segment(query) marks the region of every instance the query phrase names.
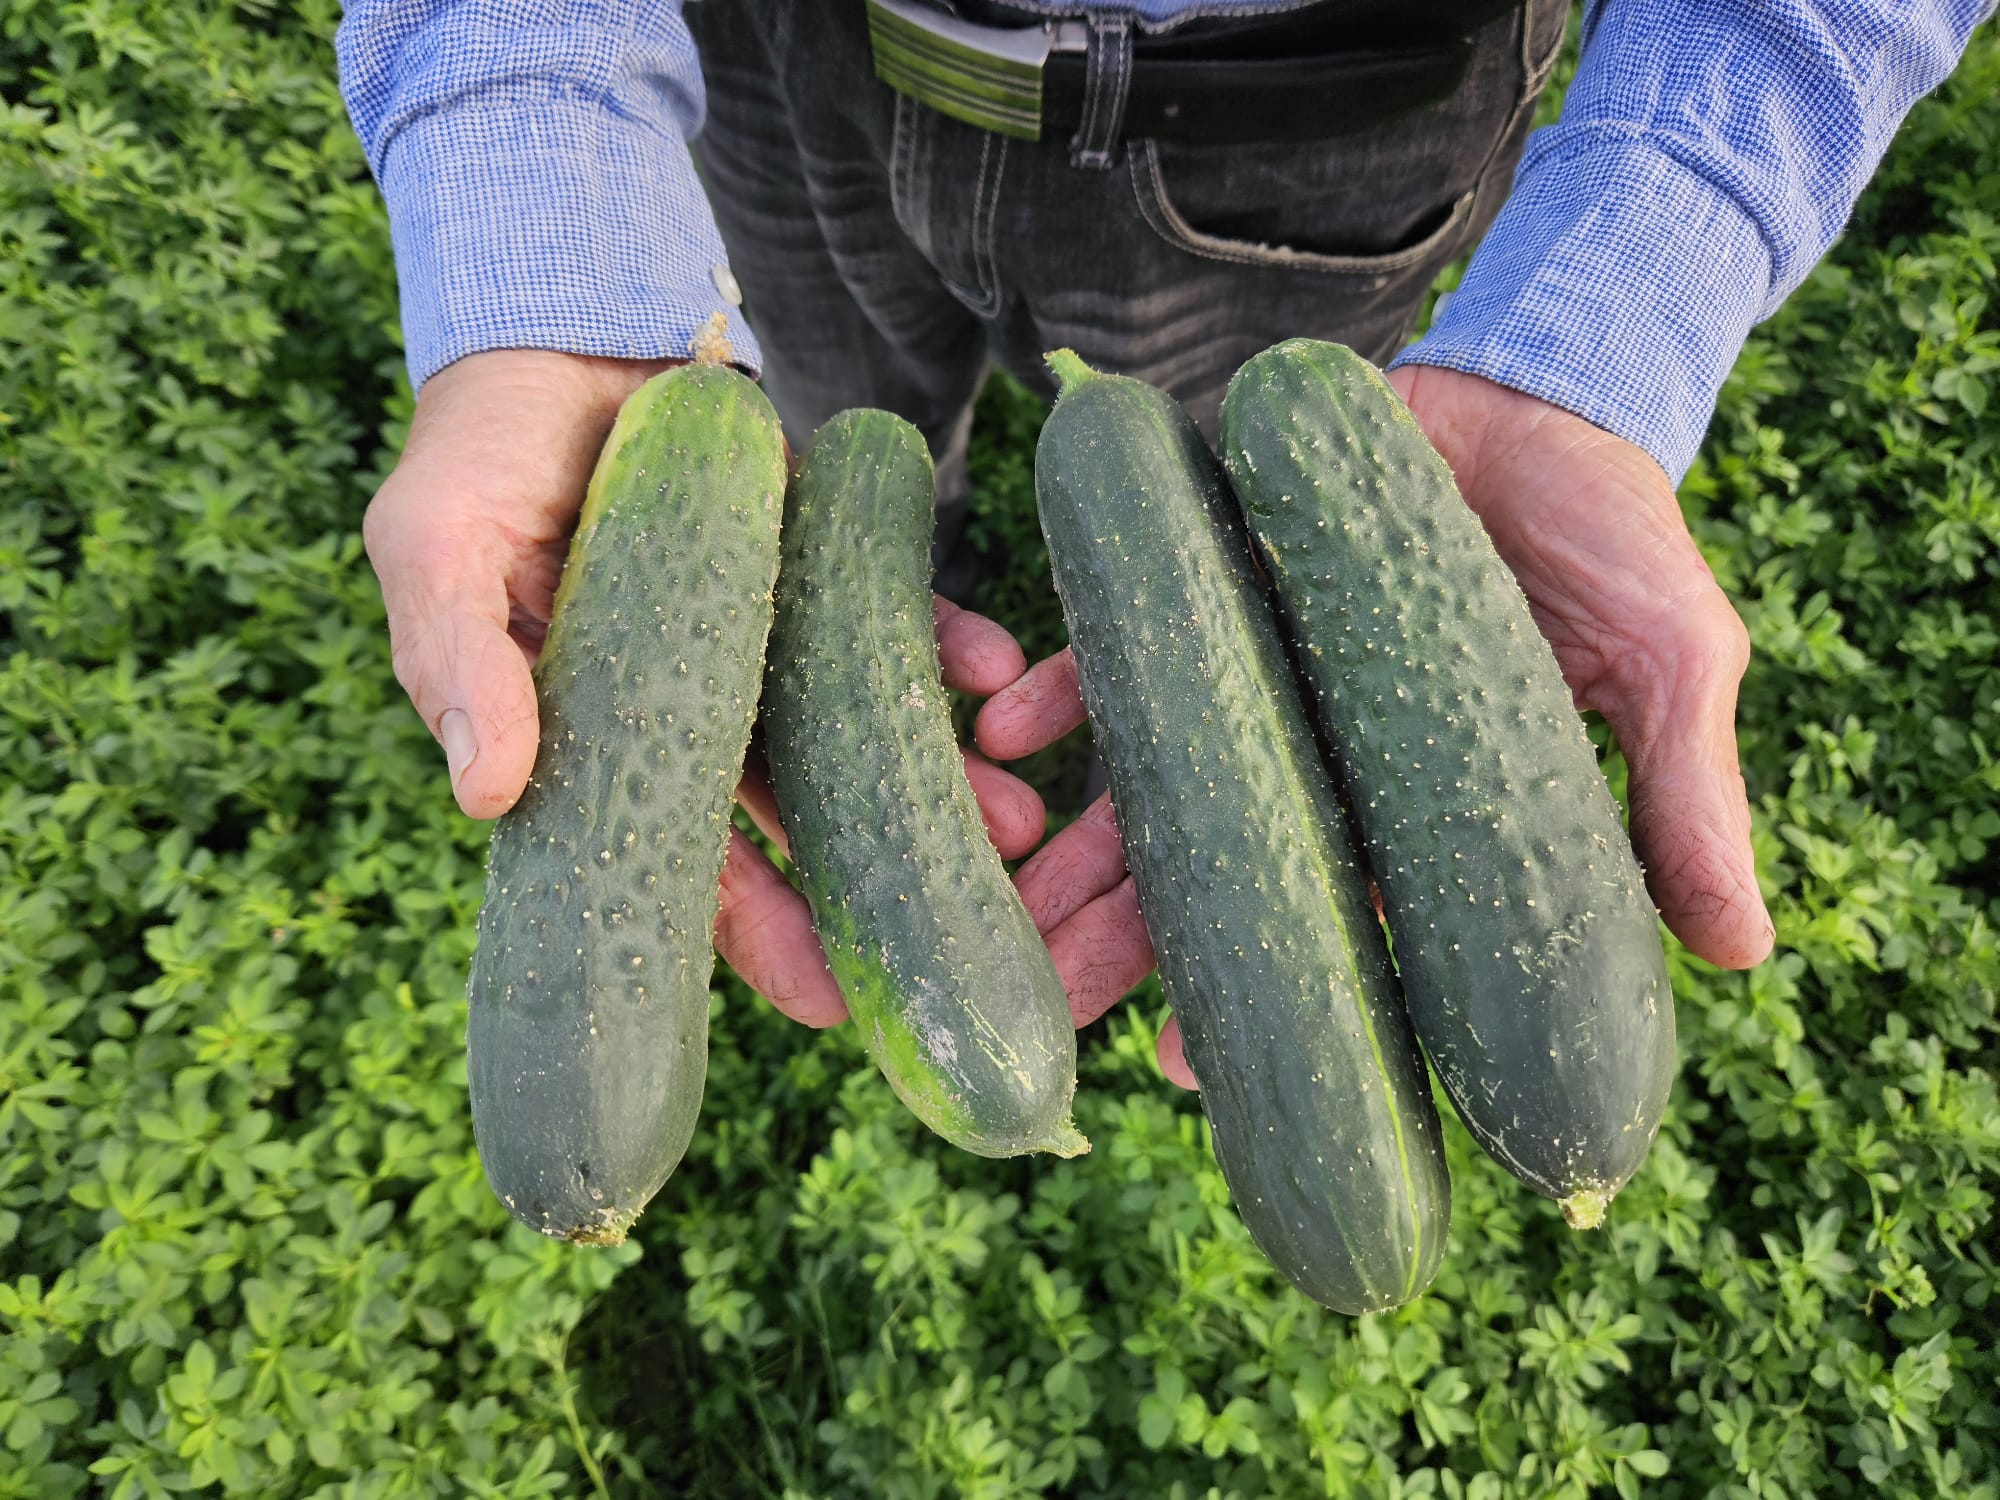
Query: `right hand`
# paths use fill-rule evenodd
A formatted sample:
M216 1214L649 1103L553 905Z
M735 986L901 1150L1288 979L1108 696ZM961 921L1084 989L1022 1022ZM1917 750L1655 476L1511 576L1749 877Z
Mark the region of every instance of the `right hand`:
M1689 534L1667 474L1641 449L1546 401L1461 372L1417 365L1388 376L1453 471L1458 484L1523 589L1579 707L1598 707L1616 732L1630 768L1630 832L1669 930L1692 952L1718 966L1747 969L1769 956L1775 934L1755 877L1750 814L1734 737L1737 688L1748 658L1749 638ZM1152 966L1138 909L1115 841L1110 807L1104 805L1052 839L1021 874L1023 894L1053 920L1043 925L1053 953L1072 946L1063 926L1091 913L1090 942L1099 955L1089 1005L1077 1005L1080 1021L1106 1008ZM981 709L976 743L999 761L1034 753L1086 722L1075 663L1067 650L1034 666ZM1170 1019L1159 1037L1160 1062L1169 1079L1193 1088L1176 1023Z
M511 808L525 788L539 746L537 701L530 671L547 631L556 585L592 470L621 403L650 376L680 360L626 361L535 350L495 350L466 357L436 374L421 388L406 448L367 510L362 536L384 593L396 676L445 753L453 794L468 816L489 820ZM722 880L716 947L744 980L799 1022L824 1027L845 1018L846 1006L826 966L806 902L750 839L733 829ZM1021 676L1026 661L1011 635L992 621L939 601L937 625L945 682L957 690L988 697ZM1039 842L1045 824L1042 803L1026 784L975 756L967 756L967 772L993 840L1005 858L1023 856ZM739 794L766 831L775 831L767 793L753 772Z

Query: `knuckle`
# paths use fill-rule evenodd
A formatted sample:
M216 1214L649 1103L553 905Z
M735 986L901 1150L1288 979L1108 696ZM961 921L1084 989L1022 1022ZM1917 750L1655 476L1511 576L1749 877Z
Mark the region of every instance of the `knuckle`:
M1719 591L1713 595L1707 608L1700 612L1699 627L1704 664L1711 674L1732 684L1740 680L1748 666L1751 648L1748 631L1740 618Z
M429 655L413 640L408 629L399 631L392 625L391 664L393 673L398 683L421 713L427 713L425 707L431 675Z
M364 549L379 573L385 560L394 560L406 545L410 511L407 496L409 488L400 466L389 475L363 511L362 530Z
M1680 605L1660 626L1660 644L1669 658L1680 661L1704 679L1732 684L1742 677L1750 661L1751 645L1748 629L1719 588L1712 587Z
M1717 620L1716 627L1719 653L1732 678L1740 678L1748 667L1752 649L1748 628L1732 606L1718 593L1715 607Z
M371 502L364 513L361 530L364 552L379 579L385 576L388 562L396 554L393 539L395 523L388 513L382 510L380 496Z

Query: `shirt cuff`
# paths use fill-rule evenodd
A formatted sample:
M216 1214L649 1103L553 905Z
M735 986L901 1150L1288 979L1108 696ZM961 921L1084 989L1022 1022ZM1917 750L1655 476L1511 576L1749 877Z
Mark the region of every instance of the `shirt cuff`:
M1678 485L1697 455L1723 382L1769 297L1773 261L1757 226L1731 198L1656 146L1589 133L1544 153L1530 152L1510 197L1427 334L1391 363L1441 366L1475 374L1550 401L1647 450Z
M556 96L485 99L413 118L390 141L380 175L396 252L407 360L414 386L464 355L496 348L534 348L622 358L691 357L697 336L720 313L730 362L758 374L762 355L739 311L723 245L684 142L588 100Z

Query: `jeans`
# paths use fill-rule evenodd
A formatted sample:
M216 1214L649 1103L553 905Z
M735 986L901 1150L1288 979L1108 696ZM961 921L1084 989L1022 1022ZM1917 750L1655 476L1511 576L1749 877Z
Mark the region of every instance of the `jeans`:
M1207 145L1149 139L1122 140L1095 165L1077 165L1065 131L1034 143L989 133L940 114L890 89L873 76L862 0L693 0L685 8L700 51L710 107L694 152L766 360L764 383L796 452L835 411L861 405L896 411L926 435L938 467L940 559L962 525L968 498L965 458L974 397L994 365L1052 396L1043 353L1068 346L1094 366L1146 379L1179 399L1212 441L1226 381L1249 355L1292 335L1336 340L1381 363L1406 343L1434 277L1484 233L1508 191L1539 93L1560 50L1569 0L1532 0L1481 29L1463 83L1452 97L1359 133L1306 144Z

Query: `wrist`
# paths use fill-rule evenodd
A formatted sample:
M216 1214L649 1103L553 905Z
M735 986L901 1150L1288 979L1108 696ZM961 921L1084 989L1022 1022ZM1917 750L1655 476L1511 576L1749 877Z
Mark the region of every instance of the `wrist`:
M1422 339L1396 356L1394 364L1448 367L1539 396L1644 449L1673 481L1684 474L1696 456L1730 365L1767 302L1772 281L1772 256L1756 224L1728 194L1656 147L1581 129L1542 136L1525 158L1513 190L1452 295Z
M577 483L586 478L622 403L653 374L686 361L667 358L625 359L548 350L504 348L467 355L438 371L419 391L404 460L433 456L475 461L482 455L503 461L525 454L535 467L546 465Z
M1578 460L1635 468L1666 483L1665 471L1645 448L1563 404L1499 380L1445 366L1410 361L1396 366L1386 377L1455 471L1476 469L1525 452L1539 452L1547 461L1571 464Z
M686 361L678 358L619 358L535 348L497 348L467 355L439 370L419 391L416 409L458 407L470 402L534 405L569 420L602 418L607 424L623 402L651 376Z

